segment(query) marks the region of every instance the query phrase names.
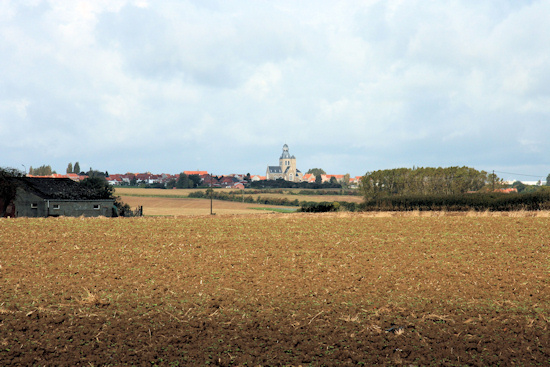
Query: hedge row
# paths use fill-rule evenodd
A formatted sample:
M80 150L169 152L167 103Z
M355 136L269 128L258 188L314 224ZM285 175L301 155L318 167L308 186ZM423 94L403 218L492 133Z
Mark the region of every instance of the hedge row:
M526 194L480 193L457 195L400 196L388 197L367 200L359 206L361 211L409 211L414 210L427 211L431 210L440 211L467 211L471 210L480 211L512 211L525 210L529 211L538 210L550 210L550 191L545 190Z
M218 200L252 203L261 204L283 206L300 206L299 211L306 212L320 212L344 210L351 211L356 211L358 207L356 203L342 202L321 202L323 203L294 200L290 200L286 198L270 198L258 196L255 200L253 196L247 195L243 197L241 193L231 192L224 192L214 191L212 194L212 198ZM201 191L197 191L189 194L189 197L196 198L210 198L209 192Z
M224 192L214 191L212 194L212 198L217 200L221 200L239 202L253 203L262 204L284 206L300 206L300 202L296 199L297 200L290 200L286 198L263 198L259 196L255 199L253 196L249 195L244 196L240 193L234 192ZM188 197L195 198L210 198L210 194L204 191L197 191L189 194Z
M340 201L332 202L318 202L291 200L284 198L268 198L259 196L255 198L249 195L243 197L241 193L213 191L213 199L231 201L282 206L300 206L299 211L304 212L362 211L411 211L415 210L426 211L487 211L550 210L550 190L541 190L536 192L523 194L479 193L456 195L395 196L367 200L360 204ZM209 194L204 191L189 193L189 197L202 198L210 198Z
M358 196L362 195L360 191L358 190L326 190L319 189L315 190L301 190L298 192L291 192L288 194L293 195L304 195L302 196L309 195L332 195L330 196L337 195L354 196Z
M310 202L302 201L300 205L301 207L299 211L302 212L324 212L347 211L358 211L358 205L354 203L348 202L336 201L338 202Z

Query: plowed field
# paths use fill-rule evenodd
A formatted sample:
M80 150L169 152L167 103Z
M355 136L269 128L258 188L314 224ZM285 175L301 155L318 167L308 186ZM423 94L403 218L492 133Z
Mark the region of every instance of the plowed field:
M550 365L550 231L550 218L539 216L403 216L274 214L259 215L140 218L98 218L0 219L0 365L58 366L151 365L261 365L423 365Z

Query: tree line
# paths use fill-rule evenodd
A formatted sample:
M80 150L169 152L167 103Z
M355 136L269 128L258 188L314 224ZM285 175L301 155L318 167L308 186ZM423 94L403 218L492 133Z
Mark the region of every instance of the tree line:
M48 176L52 174L56 173L56 171L52 169L50 165L43 165L36 168L31 167L30 165L29 170L28 174L30 175L39 176Z
M274 180L270 180L254 181L250 183L250 187L255 189L270 188L276 189L277 188L291 188L314 189L341 189L342 185L333 177L332 177L330 182L321 183L317 183L317 178L315 183L304 182L299 182L287 181L281 178ZM322 176L317 176L320 178Z
M65 173L69 174L73 174L71 173L86 175L91 177L95 177L99 176L106 177L109 175L108 172L103 172L91 169L86 172L81 171L81 169L78 160L75 164L69 163ZM29 167L28 174L34 176L49 176L58 173L52 169L51 165L41 165L41 166L34 168L31 166Z
M489 173L464 166L465 167L456 167L439 168L424 168L420 167L380 170L366 173L361 182L361 190L366 200L390 196L427 195L450 195L463 194L469 192L475 192L484 189L491 189L498 188L503 186L503 180L499 178L493 173Z

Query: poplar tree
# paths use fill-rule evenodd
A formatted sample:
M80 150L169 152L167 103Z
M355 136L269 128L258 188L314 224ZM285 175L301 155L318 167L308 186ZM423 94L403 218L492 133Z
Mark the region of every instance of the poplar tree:
M51 166L49 165L43 165L37 168L33 169L31 174L39 176L48 176L56 172L52 172Z
M67 168L66 173L73 173L73 168L72 163L69 163Z
M178 179L176 182L176 188L182 189L191 188L193 187L193 183L186 174L182 172L182 174L181 172Z

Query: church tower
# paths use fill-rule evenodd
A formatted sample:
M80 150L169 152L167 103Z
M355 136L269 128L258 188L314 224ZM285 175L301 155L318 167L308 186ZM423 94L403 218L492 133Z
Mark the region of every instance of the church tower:
M286 143L283 147L283 152L279 159L279 166L267 166L266 179L269 180L279 179L281 178L287 181L297 182L301 181L303 175L296 167L296 158L290 155L288 146Z
M295 156L289 154L289 149L287 143L283 147L283 151L281 156L279 160L279 164L283 173L285 180L290 181L298 181L299 177L299 172L296 167L296 160Z

